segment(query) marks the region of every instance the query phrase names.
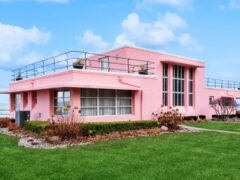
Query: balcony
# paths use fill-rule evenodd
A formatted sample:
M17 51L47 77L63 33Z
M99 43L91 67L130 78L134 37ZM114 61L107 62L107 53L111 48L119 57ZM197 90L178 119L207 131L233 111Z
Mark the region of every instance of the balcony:
M227 89L236 90L240 90L240 82L236 81L225 80L217 79L207 78L206 81L206 86L209 88L214 88Z
M86 70L98 71L107 72L112 72L132 74L153 75L154 66L154 62L145 60L127 58L127 57L114 56L110 53L98 54L91 53L79 51L69 51L62 54L45 59L37 62L12 71L12 78L11 78L13 82L23 80L31 79L33 78L51 74L58 72L61 72L69 70L74 70L74 69L83 71Z

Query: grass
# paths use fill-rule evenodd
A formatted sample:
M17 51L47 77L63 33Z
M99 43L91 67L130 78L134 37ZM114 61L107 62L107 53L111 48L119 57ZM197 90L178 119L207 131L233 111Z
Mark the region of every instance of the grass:
M195 124L191 123L187 125L189 126L203 128L209 129L222 130L231 131L240 132L240 123L235 123L219 122L206 122L202 123L199 123Z
M145 137L130 139L118 140L90 145L81 147L73 147L65 149L48 150L30 149L17 146L17 139L8 136L0 135L0 179L81 179L127 179L185 179L239 179L240 175L240 163L239 159L240 149L240 136L236 135L208 132L202 132L200 133L182 133L166 134L161 136Z

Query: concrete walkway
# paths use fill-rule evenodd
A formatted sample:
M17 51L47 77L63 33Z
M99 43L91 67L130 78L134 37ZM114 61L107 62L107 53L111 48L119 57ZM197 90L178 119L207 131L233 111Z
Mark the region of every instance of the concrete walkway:
M202 131L215 132L224 133L231 134L235 134L240 135L240 132L230 131L221 130L209 129L201 128L193 127L182 125L179 126L182 128L192 130L198 131Z

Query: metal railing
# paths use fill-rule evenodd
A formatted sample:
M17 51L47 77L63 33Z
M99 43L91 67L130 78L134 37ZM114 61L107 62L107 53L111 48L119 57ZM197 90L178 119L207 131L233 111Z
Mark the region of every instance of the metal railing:
M154 67L154 62L145 60L129 58L116 56L112 56L107 54L97 54L79 51L69 51L62 54L45 59L37 62L12 71L12 81L24 80L49 74L53 73L58 72L74 69L74 63L78 60L82 61L84 65L83 69L105 71L113 72L132 73L138 73L139 69L144 66L145 70L145 74L150 75L155 74L153 73ZM101 60L107 58L108 66L107 68L101 68Z
M238 81L224 80L218 79L208 78L207 77L206 82L207 87L213 88L217 88L228 89L240 90L240 82Z

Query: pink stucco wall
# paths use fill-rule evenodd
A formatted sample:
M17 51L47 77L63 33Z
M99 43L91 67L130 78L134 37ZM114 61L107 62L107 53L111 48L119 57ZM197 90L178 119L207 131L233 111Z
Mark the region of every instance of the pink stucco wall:
M153 112L159 111L162 104L162 63L164 62L169 64L169 96L168 105L173 107L172 88L173 65L177 64L185 67L185 103L188 102L188 69L193 67L195 71L194 80L194 104L191 108L187 103L182 107L178 107L184 116L197 115L206 115L209 119L214 112L209 106L209 96L213 96L217 98L223 96L230 96L236 98L240 98L240 91L206 88L204 83L205 79L205 65L203 62L181 57L135 48L126 47L103 53L105 55L117 56L122 57L152 61L154 62L154 75L145 75L121 73L116 71L108 72L100 72L96 69L78 70L70 70L53 74L16 82L10 84L10 92L12 95L16 93L27 94L28 102L26 105L26 98L22 100L22 110L31 110L31 119L47 120L53 113L53 91L59 89L71 89L71 103L72 107L76 106L80 107L80 88L111 89L116 89L133 90L133 113L130 115L105 116L85 117L82 119L87 122L100 121L120 121L146 119L150 119L152 111ZM33 108L32 101L32 91L37 91L37 103ZM12 112L12 116L14 116L14 110L11 105ZM11 104L15 103L14 102L12 97L11 100ZM123 62L120 57L117 61ZM96 67L100 64L96 62ZM97 59L97 56L91 58ZM117 66L109 64L111 66Z

